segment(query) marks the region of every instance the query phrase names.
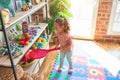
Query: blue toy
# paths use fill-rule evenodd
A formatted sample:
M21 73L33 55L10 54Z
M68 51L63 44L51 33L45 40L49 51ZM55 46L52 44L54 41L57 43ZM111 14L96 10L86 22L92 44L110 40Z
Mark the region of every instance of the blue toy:
M0 0L0 6L1 8L5 8L9 9L9 10L12 14L12 16L15 16L15 12L12 2L12 0Z

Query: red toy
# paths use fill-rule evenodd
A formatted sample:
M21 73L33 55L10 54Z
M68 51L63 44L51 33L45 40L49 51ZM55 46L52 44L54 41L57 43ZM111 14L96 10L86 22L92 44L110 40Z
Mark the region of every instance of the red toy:
M16 37L16 42L17 40L19 44L22 45L27 45L28 44L30 39L31 39L29 34L27 33L22 34L24 35L20 35Z
M27 33L22 34L24 35L27 41L31 40L30 39L30 35Z
M20 43L18 44L23 45L28 45L30 43L28 41L24 40L18 42Z
M23 58L24 62L28 62L34 59L38 59L42 58L48 54L50 52L56 50L60 50L60 48L55 48L51 49L38 49L27 52L27 54L25 54Z

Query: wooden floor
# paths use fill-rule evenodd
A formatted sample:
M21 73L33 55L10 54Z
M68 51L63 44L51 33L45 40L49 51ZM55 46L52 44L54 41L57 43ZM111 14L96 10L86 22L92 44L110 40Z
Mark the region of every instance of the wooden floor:
M120 50L120 43L118 42L107 42L99 41L95 41L97 44L106 50L114 49L115 50Z
M103 48L108 52L115 57L120 60L120 42L105 42L97 41L96 43Z
M54 52L49 53L46 57L38 73L40 76L41 74L42 80L49 80L49 76L53 67L54 63L58 53L57 51L52 51ZM55 44L51 43L50 44L50 48L54 48L55 46Z
M42 80L49 80L49 76L54 64L56 57L58 53L59 52L55 51L53 52L52 52L49 54L47 56L43 63L43 64L40 69L39 71L39 75L42 75ZM108 42L103 42L95 41L96 43L107 51L112 50L120 50L120 43ZM55 45L51 43L50 45L50 49L51 48L55 47ZM118 54L118 53L117 52L117 54Z

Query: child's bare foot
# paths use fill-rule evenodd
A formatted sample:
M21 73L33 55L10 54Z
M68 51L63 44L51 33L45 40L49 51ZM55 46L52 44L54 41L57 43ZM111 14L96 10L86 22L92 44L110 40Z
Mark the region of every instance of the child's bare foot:
M68 70L68 74L72 74L73 70L73 68L71 68Z
M58 70L59 74L62 70L62 67L59 67Z

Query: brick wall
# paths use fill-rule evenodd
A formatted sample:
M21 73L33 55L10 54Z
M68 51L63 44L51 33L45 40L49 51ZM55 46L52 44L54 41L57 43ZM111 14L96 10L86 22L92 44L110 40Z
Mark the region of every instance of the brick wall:
M33 14L32 15L32 20L35 21L36 16L39 16L39 22L41 22L45 19L45 15L44 12L45 14L45 9L43 8L39 10L35 13Z
M32 19L34 22L37 15L39 16L39 22L41 22L46 19L46 17L45 6L33 14L32 15ZM40 0L41 2L45 2L45 0Z
M112 36L108 35L110 36L106 35L107 34L107 30L109 22L110 16L112 5L113 0L99 0L98 14L97 17L96 25L95 38L94 37L95 40L106 41L116 41L114 42L118 41L117 42L119 41L120 43L120 36Z

